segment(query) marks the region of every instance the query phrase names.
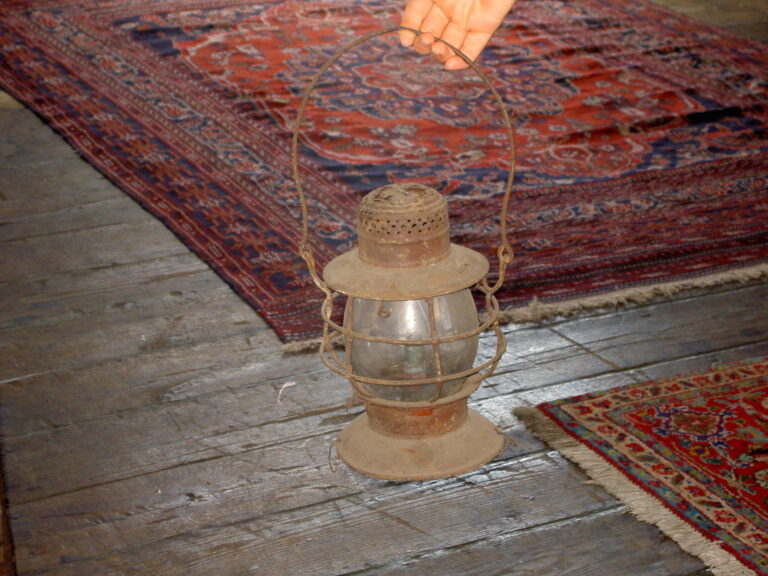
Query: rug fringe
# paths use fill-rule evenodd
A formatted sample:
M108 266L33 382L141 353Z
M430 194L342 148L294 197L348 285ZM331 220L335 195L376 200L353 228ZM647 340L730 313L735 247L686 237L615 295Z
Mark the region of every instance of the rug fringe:
M509 308L501 311L500 322L505 323L513 322L520 323L534 323L552 319L556 317L569 317L583 311L634 304L643 304L660 297L668 297L684 291L705 288L711 288L731 283L739 283L744 284L768 278L768 264L761 264L752 267L677 281L638 287L615 291L609 293L556 303L542 303L535 296L529 305L521 308Z
M283 351L288 354L295 353L300 353L318 351L323 341L322 336L314 339L303 341L287 343L283 345ZM344 339L339 335L330 337L330 344L336 349L344 349Z
M755 572L745 566L733 556L721 548L719 544L709 540L668 509L655 498L636 485L609 462L569 435L550 419L536 408L518 407L512 411L533 433L537 437L578 465L594 480L625 504L631 513L640 520L656 526L679 545L683 550L701 559L715 576L759 576Z
M316 338L314 339L295 342L291 342L283 344L283 352L289 354L293 354L318 351L322 342L322 338Z

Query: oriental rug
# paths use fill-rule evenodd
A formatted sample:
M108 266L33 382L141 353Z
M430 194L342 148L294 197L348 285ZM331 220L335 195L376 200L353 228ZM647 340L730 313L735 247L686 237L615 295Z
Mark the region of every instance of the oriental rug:
M517 130L518 170L508 222L516 255L500 298L507 319L527 320L699 286L764 276L768 270L768 143L767 135L768 51L763 46L690 21L640 0L520 0L480 61L507 104ZM402 1L194 0L6 0L0 4L0 86L38 113L90 162L168 226L265 318L284 342L302 342L319 335L319 294L296 252L300 235L299 204L290 173L290 137L302 91L319 67L348 41L398 23ZM301 169L309 196L311 240L319 266L355 244L354 213L363 193L390 182L413 181L433 186L449 198L453 240L495 258L508 146L495 102L473 72L447 73L430 60L398 47L395 35L377 39L341 59L314 94L301 138Z
M541 438L583 468L589 475L624 502L638 518L656 525L688 552L701 558L717 576L741 576L768 573L768 359L716 368L706 373L628 386L540 404L535 408L519 408L514 411Z

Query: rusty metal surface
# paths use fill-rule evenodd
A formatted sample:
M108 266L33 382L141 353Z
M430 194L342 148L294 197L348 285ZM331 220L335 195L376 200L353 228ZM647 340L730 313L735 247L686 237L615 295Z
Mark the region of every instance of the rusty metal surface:
M324 269L323 276L326 283L334 290L341 293L369 299L394 300L420 299L452 293L473 286L487 274L489 267L487 259L477 252L451 243L449 257L432 265L413 268L402 268L395 270L369 264L361 260L356 249L336 257Z
M489 266L487 259L478 252L450 243L447 201L436 190L419 184L395 184L378 188L365 196L359 205L357 218L359 242L358 248L338 256L327 265L323 273L324 282L332 289L348 295L371 299L392 300L404 300L417 299L453 293L473 286L486 276Z
M468 472L482 466L500 454L506 445L506 439L499 429L477 412L469 410L466 418L457 429L441 435L413 438L392 436L375 431L370 426L368 414L364 412L342 431L336 443L338 457L351 468L363 474L377 478L395 481L427 480L450 477Z
M359 244L359 257L363 262L387 268L409 268L429 265L450 257L449 221L447 200L435 190L417 183L397 183L378 188L367 194L360 203L357 216L357 225Z
M467 416L467 398L465 397L457 401L447 404L435 406L418 406L410 408L400 408L385 406L370 402L366 403L366 410L368 414L370 427L376 432L410 438L437 436L456 430L463 424Z

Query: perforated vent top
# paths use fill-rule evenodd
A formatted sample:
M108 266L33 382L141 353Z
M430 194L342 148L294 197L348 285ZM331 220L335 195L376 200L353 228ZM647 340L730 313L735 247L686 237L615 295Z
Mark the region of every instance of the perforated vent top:
M388 185L374 190L364 197L360 204L358 214L358 229L360 256L364 261L385 267L409 267L430 264L448 257L450 241L447 201L436 190L420 184L409 183Z
M446 200L434 189L418 184L394 184L378 188L364 197L359 208L358 230L364 234L379 237L383 240L396 242L400 240L410 242L422 237L430 237L446 232L449 226Z

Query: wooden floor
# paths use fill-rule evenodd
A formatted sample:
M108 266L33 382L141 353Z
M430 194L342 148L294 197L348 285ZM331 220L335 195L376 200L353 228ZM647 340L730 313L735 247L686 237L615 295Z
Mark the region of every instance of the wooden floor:
M475 407L501 426L513 444L499 458L478 472L443 481L398 484L372 480L329 464L329 450L338 431L356 415L345 408L349 385L328 373L314 355L285 355L276 338L248 306L155 220L100 176L28 111L0 97L0 430L18 575L166 575L343 575L687 576L708 574L700 562L684 553L656 529L633 519L622 505L555 452L540 443L511 415L514 407L636 381L688 372L768 353L768 285L730 285L645 306L592 314L538 326L509 326L506 331L509 347L499 371L472 398ZM703 14L725 6L718 22L736 32L765 38L768 8L761 1L674 0L672 8Z

